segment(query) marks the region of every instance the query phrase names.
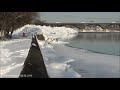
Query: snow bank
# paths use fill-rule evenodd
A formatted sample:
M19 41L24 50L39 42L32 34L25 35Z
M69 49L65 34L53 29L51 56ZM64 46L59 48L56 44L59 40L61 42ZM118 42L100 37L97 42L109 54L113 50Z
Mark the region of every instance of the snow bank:
M0 50L1 54L0 52L0 66L1 64L0 69L0 77L5 78L15 78L19 76L20 72L22 69L23 64L27 56L29 48L30 48L30 44L31 40L29 39L16 39L8 41L3 42L3 40L0 44L0 48L1 46Z
M38 34L42 34L42 29L41 31L40 26L32 25L26 25L20 28L15 31L14 30L13 37L14 38L22 38L23 33L25 33L25 37L28 38L30 38L34 35Z
M45 37L48 38L58 38L62 39L71 38L74 36L75 36L76 33L78 33L78 31L74 29L70 28L62 27L53 27L47 26L49 27L45 26L41 26L42 31Z
M77 73L71 68L70 67L69 65L62 63L51 63L51 64L47 66L47 70L48 70L50 76L52 76L52 78L79 78L82 76Z
M25 33L27 38L29 38L33 35L39 34L43 34L46 40L49 38L56 38L63 39L70 38L74 37L77 32L78 34L78 31L74 29L70 28L62 27L53 27L47 26L33 25L27 25L23 26L24 27L17 29L15 32L14 30L13 37L14 38L22 38L22 34Z
M59 57L61 56L57 55L55 50L54 50L52 45L46 44L47 45L44 44L45 42L38 41L38 42L40 46L44 61L47 68L48 73L51 78L80 78L81 76L81 75L74 71L73 68L72 69L69 63L76 61L70 58L68 58L64 56L65 57Z

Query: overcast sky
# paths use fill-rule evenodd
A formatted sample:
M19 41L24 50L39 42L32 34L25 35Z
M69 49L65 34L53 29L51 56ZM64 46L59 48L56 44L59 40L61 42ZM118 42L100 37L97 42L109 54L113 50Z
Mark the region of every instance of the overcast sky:
M106 23L109 22L107 23L111 22L120 21L120 12L40 12L41 16L42 21L43 20L46 20L48 22L54 22L52 23L56 22L60 22L73 23L88 22L92 21L100 23L99 22L105 23L104 22Z

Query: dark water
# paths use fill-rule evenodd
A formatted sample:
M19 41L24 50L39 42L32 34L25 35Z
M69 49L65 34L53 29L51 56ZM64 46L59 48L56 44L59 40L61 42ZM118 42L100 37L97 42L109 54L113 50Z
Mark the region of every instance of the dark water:
M80 33L73 38L66 41L69 41L68 47L69 46L74 48L78 48L87 50L97 53L99 53L111 55L115 55L120 56L120 32L82 32Z

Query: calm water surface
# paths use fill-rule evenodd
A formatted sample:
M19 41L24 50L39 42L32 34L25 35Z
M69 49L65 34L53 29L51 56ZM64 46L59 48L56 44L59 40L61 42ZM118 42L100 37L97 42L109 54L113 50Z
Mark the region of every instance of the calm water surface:
M70 41L69 42L68 46L75 48L78 48L87 50L97 53L101 53L111 55L115 55L120 56L120 32L82 32L80 33L73 38L66 41Z

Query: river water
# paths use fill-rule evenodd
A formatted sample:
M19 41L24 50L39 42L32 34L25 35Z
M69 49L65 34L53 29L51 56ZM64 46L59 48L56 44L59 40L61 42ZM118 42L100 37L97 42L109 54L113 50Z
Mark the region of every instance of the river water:
M72 58L76 60L76 61L71 63L71 65L74 69L75 70L84 77L91 78L116 78L120 77L120 32L80 32L74 37L70 39L69 38L64 41L70 42L69 43L65 45L73 48L73 50L75 50L73 54L71 54L69 53L73 51L69 51L68 56L74 57ZM83 53L79 50L84 50L89 52ZM64 50L65 52L65 48L63 48Z
M75 48L78 48L91 51L92 52L106 54L111 55L115 55L120 56L120 32L80 32L82 33L77 33L79 34L74 37L74 38L67 40L69 42L68 46Z

